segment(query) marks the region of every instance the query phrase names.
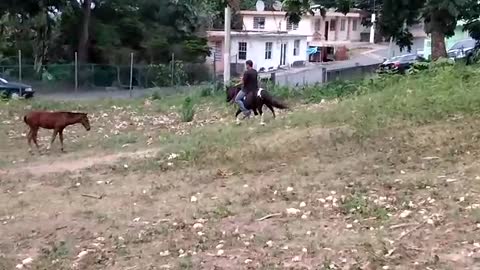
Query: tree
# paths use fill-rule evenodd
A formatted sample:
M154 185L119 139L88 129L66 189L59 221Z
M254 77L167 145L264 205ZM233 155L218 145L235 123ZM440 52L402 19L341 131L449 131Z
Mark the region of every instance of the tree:
M90 20L92 5L92 0L84 0L80 2L81 6L82 14L81 26L80 31L80 35L78 43L78 59L80 63L86 62L87 58L87 54L89 35ZM74 2L73 4L76 5L76 0L71 2Z
M425 31L431 35L432 41L432 59L437 59L441 57L446 57L445 38L453 35L458 20L463 19L468 20L466 30L473 30L480 29L480 23L477 21L480 16L480 5L477 0L378 0L379 4L378 15L378 24L383 35L388 38L392 37L401 48L406 47L410 49L413 37L409 31L408 27L423 21L425 27ZM322 9L333 8L345 13L352 8L372 9L372 1L366 0L318 0L314 3L321 5ZM286 9L288 18L294 22L298 22L302 16L309 12L312 12L311 1L307 0L284 0L284 5Z

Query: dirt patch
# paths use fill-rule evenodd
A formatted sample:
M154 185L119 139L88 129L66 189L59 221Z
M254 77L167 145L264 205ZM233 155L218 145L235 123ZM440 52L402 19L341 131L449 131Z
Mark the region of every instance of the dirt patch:
M327 129L315 126L269 134L269 143L252 138L253 144L246 144L233 152L242 161L234 164L220 160L199 166L173 158L170 166L139 167L131 160L129 168L102 167L84 171L87 165L124 159L150 160L158 149L93 158L89 162L78 160L76 173L64 173L62 165L50 170L34 166L37 173L26 179L14 174L2 175L0 204L5 206L0 211L1 232L0 239L0 266L12 267L31 256L33 260L31 267L61 269L266 269L279 268L304 269L477 269L480 246L474 238L480 226L480 181L480 166L477 160L480 149L475 142L476 122L470 126L458 123L441 124L401 131L386 132L373 140L359 141L348 128Z
M21 168L16 168L3 171L0 171L0 176L12 175L21 173L24 174L29 174L34 176L38 176L55 173L74 172L80 170L86 169L93 166L114 164L122 159L134 159L151 158L162 149L156 148L154 149L150 149L132 152L125 152L102 156L95 156L63 160L62 161L56 160L48 163L42 162L37 162Z

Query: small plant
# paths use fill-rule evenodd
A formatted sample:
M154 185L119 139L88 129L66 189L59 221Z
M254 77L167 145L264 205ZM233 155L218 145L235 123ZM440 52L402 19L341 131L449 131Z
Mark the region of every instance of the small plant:
M5 91L1 91L0 94L0 100L4 100L4 101L8 100L8 93Z
M161 100L162 98L161 93L160 95L160 91L155 91L151 94L150 99L153 100Z
M201 97L208 97L213 95L214 90L212 88L208 87L205 87L201 89L200 94Z
M341 207L343 214L347 215L351 214L355 214L359 215L364 218L369 218L374 217L379 220L383 220L388 219L388 213L386 209L375 204L369 201L366 197L366 195L357 193L357 194L351 196L347 198L344 202Z
M186 97L183 103L182 102L181 113L181 120L184 122L190 122L193 120L195 112L194 105L194 103L191 97Z

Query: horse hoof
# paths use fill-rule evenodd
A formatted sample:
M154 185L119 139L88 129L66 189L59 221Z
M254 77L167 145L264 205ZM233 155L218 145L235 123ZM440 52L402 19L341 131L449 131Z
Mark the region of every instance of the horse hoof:
M265 122L261 122L260 124L261 126L265 126L266 125Z

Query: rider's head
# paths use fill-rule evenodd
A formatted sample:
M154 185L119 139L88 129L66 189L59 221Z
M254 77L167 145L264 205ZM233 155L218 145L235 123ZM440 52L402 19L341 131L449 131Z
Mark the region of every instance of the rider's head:
M251 60L247 60L246 63L247 70L248 69L252 69L253 67L253 62Z

